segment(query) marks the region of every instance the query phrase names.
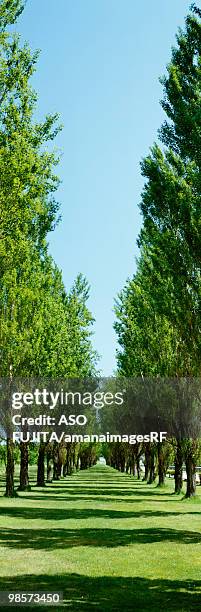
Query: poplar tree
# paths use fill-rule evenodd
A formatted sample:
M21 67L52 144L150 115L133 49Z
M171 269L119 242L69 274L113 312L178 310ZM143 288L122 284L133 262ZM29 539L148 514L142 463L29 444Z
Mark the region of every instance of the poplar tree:
M201 299L200 236L201 222L200 207L201 185L200 179L201 151L201 34L200 10L193 4L192 8L186 19L185 30L179 30L176 47L172 51L172 56L165 75L161 80L164 91L162 106L166 114L166 118L159 133L160 144L154 144L149 154L142 162L141 167L145 182L140 208L143 216L143 224L138 243L141 249L141 258L136 277L129 285L129 290L123 296L123 308L117 309L118 321L115 325L123 349L118 352L118 362L120 369L128 366L131 372L132 367L150 372L183 377L187 376L200 376L200 363L201 351L200 334L201 324L200 309ZM183 443L183 449L177 445L179 466L178 491L181 487L181 476L183 457L185 456L187 475L187 497L195 494L195 468L199 455L199 441L189 439ZM162 347L168 343L170 349L167 353L166 364L161 359ZM142 271L140 289L137 282L140 270Z
M59 219L59 206L55 198L55 193L60 182L55 169L59 160L57 153L49 147L49 143L54 140L61 128L57 114L49 114L39 123L35 118L37 96L30 83L37 64L38 51L32 52L27 43L22 45L19 37L10 26L16 22L24 7L23 0L0 0L0 172L1 176L0 195L0 337L1 344L0 359L0 374L11 382L14 377L24 378L92 375L95 367L96 358L91 341L91 326L93 319L86 305L89 289L87 282L84 277L79 276L70 292L66 292L60 272L48 253L47 240L48 233L53 230ZM6 495L11 496L15 495L13 478L14 470L13 445L10 435L7 440L7 474ZM24 490L29 487L28 476L28 447L21 443L21 454L20 488Z

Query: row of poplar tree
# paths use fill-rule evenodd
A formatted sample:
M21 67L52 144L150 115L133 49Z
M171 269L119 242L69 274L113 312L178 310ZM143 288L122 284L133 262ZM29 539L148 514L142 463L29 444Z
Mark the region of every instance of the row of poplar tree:
M23 0L0 0L0 169L1 177L0 200L0 310L1 376L11 380L15 377L94 377L97 357L91 343L92 316L87 307L89 288L86 279L79 275L70 291L66 292L60 272L48 252L47 237L57 224L59 208L54 196L60 182L56 174L58 157L50 146L60 129L57 115L48 115L42 123L35 120L36 95L30 84L39 54L32 53L27 45L21 45L20 40L11 27L23 10ZM194 4L187 18L185 30L179 32L166 75L162 80L164 91L162 105L166 118L160 130L158 140L142 163L142 171L145 181L141 204L143 223L139 238L140 255L135 276L127 282L115 303L116 319L115 327L120 347L117 353L118 376L158 376L188 379L200 375L201 349L201 282L200 277L201 255L200 173L201 155L201 12ZM136 464L139 470L140 455L145 455L146 476L150 482L155 478L157 460L160 484L163 484L166 466L173 449L175 464L175 490L180 493L182 485L182 467L185 459L187 475L187 497L195 494L195 467L200 458L200 441L196 439L182 439L178 438L159 446L148 445L131 450L128 446L111 445L102 449L109 463L118 468L133 471ZM52 459L55 479L77 467L88 467L94 463L100 450L93 445L61 448L40 445L38 456L38 484L44 484L44 458ZM11 439L7 439L7 472L6 495L14 496L14 450ZM28 447L21 443L20 487L28 488Z
M35 115L37 97L30 83L37 63L38 53L32 53L27 44L22 44L13 27L24 7L23 0L0 0L0 177L0 365L1 376L11 380L15 377L25 378L50 377L85 377L94 375L96 364L96 355L92 347L91 336L92 316L87 306L89 287L85 278L81 275L76 279L70 291L66 292L61 273L48 252L47 236L57 224L59 207L54 195L60 183L55 170L60 158L50 146L60 129L57 115L48 114L42 122L36 122ZM7 438L7 472L6 493L9 497L14 495L14 451L12 440ZM21 488L28 486L28 451L26 445L21 444Z
M140 251L136 274L126 284L116 302L116 320L115 327L120 346L117 356L119 374L127 377L136 376L183 378L187 380L201 375L201 11L194 3L187 17L184 30L179 30L176 46L172 50L171 60L167 68L167 73L161 80L163 88L163 98L161 102L165 117L156 142L141 163L142 174L145 180L140 206L143 222L138 241ZM195 494L195 469L200 460L200 439L183 439L179 437L171 441L175 457L175 490L180 493L182 486L182 465L185 460L187 475L187 497ZM160 463L165 467L169 446L168 441L159 448ZM157 453L153 446L146 449L153 467Z

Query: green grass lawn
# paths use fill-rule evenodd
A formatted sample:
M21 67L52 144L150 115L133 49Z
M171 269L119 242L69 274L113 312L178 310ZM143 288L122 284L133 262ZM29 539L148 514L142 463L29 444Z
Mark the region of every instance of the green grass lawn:
M21 493L17 499L0 498L0 553L1 569L0 590L25 590L64 591L62 609L79 610L103 610L162 611L181 611L201 610L201 486L196 500L188 501L173 495L173 481L168 478L166 487L161 490L152 485L147 485L103 465L91 469L53 483L42 489L33 485L31 493ZM41 611L48 607L40 606ZM50 609L58 610L57 606Z

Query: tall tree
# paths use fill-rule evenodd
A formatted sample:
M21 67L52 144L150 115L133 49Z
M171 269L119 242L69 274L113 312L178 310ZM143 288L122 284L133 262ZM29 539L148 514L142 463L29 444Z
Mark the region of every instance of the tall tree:
M0 200L0 329L1 348L0 359L1 376L7 377L66 376L80 376L91 375L94 371L96 358L92 348L90 327L93 321L86 304L89 288L86 280L80 275L71 290L67 295L59 270L48 254L46 237L48 233L53 230L58 220L59 207L54 195L59 185L59 180L55 172L59 157L49 148L49 141L53 141L60 129L57 114L47 115L41 123L35 121L35 112L37 96L29 83L36 67L38 52L32 53L27 44L21 45L19 36L12 32L10 25L16 22L24 7L23 0L0 0L0 100L1 104L0 123L0 171L1 175ZM20 485L22 489L28 487L28 448L21 444L21 462ZM7 482L10 496L14 494L13 472L14 468L12 442L9 437L8 443L9 465L7 465Z
M201 322L200 315L201 292L200 243L200 229L201 225L200 206L201 185L200 172L201 116L200 112L201 92L201 72L200 68L201 48L201 26L199 9L193 4L192 10L187 17L185 31L179 31L177 38L177 47L173 48L171 61L167 68L167 74L162 80L164 91L162 105L167 117L159 133L162 149L157 143L153 146L150 153L142 162L142 174L145 178L145 186L142 194L141 209L143 217L143 224L138 243L141 249L141 257L136 278L129 283L129 289L123 297L123 308L117 309L118 321L115 325L123 349L118 354L118 363L121 371L122 365L136 368L150 372L151 349L156 345L151 372L169 375L184 376L200 375L200 356L201 352L200 335ZM183 448L188 467L187 497L195 493L195 464L199 451L199 444L190 441ZM164 345L164 331L165 342L169 347L165 361L161 363L161 352ZM178 448L179 472L181 477L183 455ZM136 281L140 276L141 281L140 302L139 291ZM128 293L133 296L133 305L131 298Z

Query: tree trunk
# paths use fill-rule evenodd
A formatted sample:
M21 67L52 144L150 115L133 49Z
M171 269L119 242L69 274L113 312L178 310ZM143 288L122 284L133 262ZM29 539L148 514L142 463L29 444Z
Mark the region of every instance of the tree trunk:
M21 442L20 445L21 460L20 465L20 484L18 488L18 490L23 491L30 491L31 489L30 485L29 485L28 464L28 443Z
M59 458L55 456L54 455L53 464L53 480L59 480L61 476L61 471L62 465L59 461Z
M186 466L187 480L187 486L186 493L185 497L188 498L192 497L196 495L196 467L195 462L190 453L186 458L185 462Z
M68 472L68 465L67 461L66 461L63 467L63 477L66 477Z
M175 492L176 494L180 494L182 490L183 481L182 480L182 475L183 459L183 455L182 444L180 440L177 440L177 445L175 457L175 476L174 474L175 482Z
M75 459L74 452L72 454L72 443L67 443L66 448L67 451L66 458L63 468L63 476L71 475L72 473L72 461L76 460ZM77 465L79 466L79 453L77 457L77 461L76 470L77 468L78 470Z
M130 465L128 461L126 463L126 473L128 474L129 473L129 469Z
M73 471L74 471L76 464L76 449L74 444L73 451Z
M159 479L158 486L161 487L165 485L165 477L166 473L163 448L162 442L161 444L159 441L157 449L158 451L158 473Z
M52 465L51 461L52 457L52 453L51 452L47 452L47 482L52 482Z
M149 477L148 484L152 484L155 480L155 458L153 450L151 453L150 460L150 473Z
M136 465L135 460L136 459L132 458L131 463L131 472L132 476L133 476L135 477L137 472L136 471Z
M143 479L143 481L147 481L149 480L150 472L150 463L151 459L150 446L151 445L147 444L145 446L145 473Z
M37 479L37 486L45 487L45 445L42 443L41 442L39 449L38 460Z
M70 452L70 443L67 443L66 448L66 458L63 468L63 475L65 478L68 474L69 476L69 468L70 470L69 466Z
M60 479L61 478L62 468L62 461L61 463L60 458L57 464L57 479Z
M16 493L14 487L14 459L13 446L13 442L12 438L7 437L7 454L6 475L6 491L5 496L8 497L15 497Z
M58 444L56 443L54 444L53 455L53 480L59 480L58 470L59 456L59 451Z
M139 481L140 479L140 457L139 455L136 459L137 471L137 475Z

